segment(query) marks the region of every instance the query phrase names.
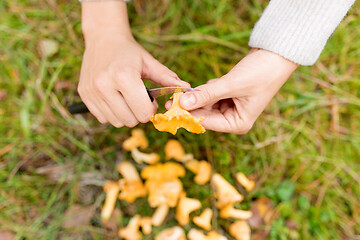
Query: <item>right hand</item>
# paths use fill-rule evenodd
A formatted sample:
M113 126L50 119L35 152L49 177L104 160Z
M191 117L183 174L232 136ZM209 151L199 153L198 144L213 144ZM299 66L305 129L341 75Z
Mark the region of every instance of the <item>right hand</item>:
M189 84L179 79L177 75L159 62L153 57L130 36L125 36L113 29L109 31L105 31L100 34L101 28L98 33L90 39L86 39L86 46L81 69L80 81L78 87L79 95L90 111L101 123L109 123L118 128L124 126L133 127L140 122L144 123L149 121L149 116L155 113L157 108L156 100L152 103L146 91L142 78L150 79L154 82L163 86L176 86L189 87Z

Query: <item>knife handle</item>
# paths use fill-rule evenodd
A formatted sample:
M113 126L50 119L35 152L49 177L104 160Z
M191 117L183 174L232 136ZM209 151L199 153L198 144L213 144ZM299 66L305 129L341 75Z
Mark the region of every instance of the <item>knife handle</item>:
M86 105L82 102L78 102L73 104L68 107L68 111L72 114L78 114L85 113L89 112L89 111ZM149 91L147 87L146 90L151 101L152 103L154 100L155 99L151 96Z

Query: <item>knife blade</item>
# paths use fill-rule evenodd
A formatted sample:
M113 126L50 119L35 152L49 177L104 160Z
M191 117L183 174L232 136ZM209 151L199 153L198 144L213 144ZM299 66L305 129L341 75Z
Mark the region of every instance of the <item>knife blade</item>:
M146 88L148 95L151 101L153 102L155 98L165 95L174 93L178 89L184 92L195 91L201 91L198 89L191 88L185 87L163 87L159 88L149 89ZM71 105L68 107L68 111L72 114L77 114L89 112L88 108L86 106L83 102L78 102L80 103L75 103Z

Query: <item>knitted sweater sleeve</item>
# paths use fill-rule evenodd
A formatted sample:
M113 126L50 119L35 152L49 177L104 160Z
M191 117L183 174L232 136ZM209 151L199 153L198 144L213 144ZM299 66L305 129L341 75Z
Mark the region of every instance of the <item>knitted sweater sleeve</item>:
M268 50L278 54L296 63L303 65L311 65L315 63L330 36L356 0L271 0L261 17L255 26L250 37L249 46L262 49Z

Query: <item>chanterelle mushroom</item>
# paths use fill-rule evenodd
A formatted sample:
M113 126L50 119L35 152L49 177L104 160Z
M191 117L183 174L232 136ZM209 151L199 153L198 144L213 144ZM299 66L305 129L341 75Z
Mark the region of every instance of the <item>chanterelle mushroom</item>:
M146 196L147 191L146 190L145 186L143 185L142 181L132 180L129 181L125 179L120 179L119 182L120 189L121 191L119 194L119 199L124 200L130 203L134 202L137 198Z
M186 240L186 237L184 232L183 229L177 226L163 230L160 234L155 237L155 240Z
M211 174L211 165L209 162L205 161L204 160L200 161L194 159L187 161L185 164L186 168L187 168L195 174L194 180L197 184L202 185L206 183L210 180Z
M150 217L142 217L140 221L140 225L143 233L146 235L150 234L152 231L152 218Z
M166 204L162 204L156 209L152 217L152 225L156 227L161 225L165 219L167 215L169 210L169 206Z
M180 106L179 102L180 98L183 93L181 92L176 92L173 96L173 104L171 108L164 114L161 113L150 116L150 121L152 121L156 129L160 131L166 131L172 133L174 136L176 133L178 128L184 128L188 131L194 133L200 134L205 132L204 126L201 126L200 122L203 121L203 118L198 119L193 116L187 111Z
M212 231L210 232L206 235L204 234L200 231L196 229L191 229L188 233L187 237L188 237L189 240L226 240L228 239L224 236L220 234L215 231Z
M197 216L193 218L193 222L198 226L204 229L205 230L210 231L212 227L211 225L211 221L213 213L211 209L210 208L206 208L201 214L200 216Z
M140 147L142 149L146 149L148 146L148 141L143 130L141 129L133 129L131 132L131 137L130 137L123 142L123 148L128 151L133 150L131 149L136 148Z
M136 198L145 196L146 194L146 189L134 165L127 161L123 161L125 162L121 162L118 166L118 170L124 178L119 180L119 184L120 188L121 191L119 195L119 199L121 199L131 203L135 201Z
M133 159L138 163L141 164L141 163L154 164L158 162L160 158L159 154L155 153L146 153L140 152L137 148L133 148L131 151Z
M236 174L236 179L247 191L251 191L254 187L255 186L255 182L251 180L250 180L241 172L240 172Z
M181 226L188 224L190 220L189 214L194 211L201 208L201 202L197 199L187 198L186 196L182 196L180 199L176 209L176 219Z
M216 189L215 197L217 198L217 207L220 209L224 207L229 204L231 204L237 202L241 202L243 198L243 196L228 182L219 174L215 173L212 178L212 182L214 185Z
M106 181L103 187L103 188L106 193L106 197L104 205L101 212L101 217L103 221L107 221L110 218L115 206L116 201L120 188L117 182L111 181Z
M250 227L246 221L238 221L234 223L232 223L229 227L229 231L230 235L234 237L237 240L250 240L251 238L251 231Z
M246 211L238 209L235 209L231 203L220 210L220 216L223 218L232 218L236 219L243 220L249 219L252 215L252 212L250 211Z
M141 175L145 180L146 178L145 186L148 191L148 201L151 207L157 207L163 204L166 204L170 207L175 207L178 201L180 194L182 190L182 182L177 178L185 175L185 169L179 163L167 162L169 163L152 165L146 167L142 170Z
M130 221L127 227L120 229L118 233L119 237L123 238L127 240L141 240L142 238L141 232L139 230L141 217L139 215L135 215Z
M174 139L171 139L166 143L165 148L165 159L167 160L174 159L180 162L185 162L194 158L192 154L186 154L183 147L182 146L178 141Z

